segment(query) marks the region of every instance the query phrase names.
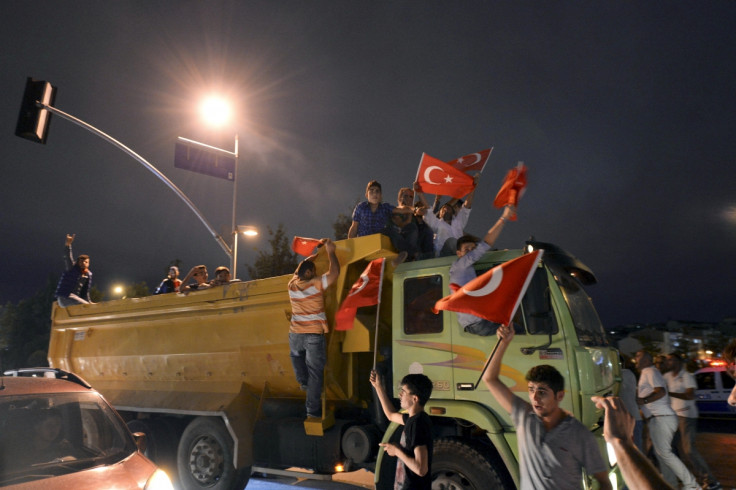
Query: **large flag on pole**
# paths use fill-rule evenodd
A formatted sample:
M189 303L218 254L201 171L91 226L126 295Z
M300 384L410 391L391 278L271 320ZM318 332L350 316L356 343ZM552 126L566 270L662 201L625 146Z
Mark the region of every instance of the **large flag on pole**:
M467 283L454 293L436 302L434 309L435 314L444 309L471 314L504 325L509 325L523 297L543 254L543 250L537 250L495 267Z
M460 199L464 197L474 189L474 181L472 177L444 162L423 153L419 166L416 180L419 184L422 192L427 193L449 196Z
M370 262L360 277L353 285L350 291L343 301L335 315L336 323L335 330L349 330L353 328L354 322L358 307L369 306L380 304L381 289L385 258L379 258Z
M520 199L524 193L527 183L527 168L522 162L518 162L517 167L513 168L508 171L504 181L494 201L495 208L501 208L508 205L517 207ZM516 220L516 215L511 216L511 220Z
M476 173L481 173L490 156L493 149L492 147L488 149L482 151L463 156L449 162L447 163L453 167L470 175L474 175Z
M321 240L317 239L294 236L292 243L292 250L296 253L303 256L308 257L314 253L315 248L321 245Z

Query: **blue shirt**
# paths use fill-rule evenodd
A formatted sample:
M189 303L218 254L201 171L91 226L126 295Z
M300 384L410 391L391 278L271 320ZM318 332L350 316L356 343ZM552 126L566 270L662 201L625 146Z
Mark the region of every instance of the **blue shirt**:
M363 201L356 206L353 213L352 220L358 223L357 237L379 233L382 231L390 219L394 206L386 202L379 203L375 212L371 211L371 207L369 202Z

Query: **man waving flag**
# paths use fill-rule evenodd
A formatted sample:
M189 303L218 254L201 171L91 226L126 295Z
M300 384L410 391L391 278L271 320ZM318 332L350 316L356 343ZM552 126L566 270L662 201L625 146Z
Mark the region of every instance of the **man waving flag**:
M385 258L379 258L370 262L359 278L354 284L335 315L336 323L335 330L349 330L353 328L354 322L358 307L369 306L375 305L380 303L380 297Z
M433 311L437 313L441 310L447 310L471 314L504 325L509 325L523 297L543 254L543 250L537 250L495 267L467 283L451 295L441 299L436 303Z
M460 199L470 193L475 187L475 185L473 177L460 170L459 170L448 164L423 153L418 170L416 181L418 182L421 192L449 196Z

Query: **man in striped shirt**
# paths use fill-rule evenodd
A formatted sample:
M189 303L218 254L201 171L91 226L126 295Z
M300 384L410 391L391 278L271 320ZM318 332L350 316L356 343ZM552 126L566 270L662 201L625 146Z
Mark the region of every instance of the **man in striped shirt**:
M302 389L307 392L306 403L307 417L322 417L321 397L324 367L326 363L326 346L325 335L329 330L324 305L324 291L335 282L339 274L340 267L335 254L335 243L326 238L321 241L327 252L329 261L329 271L317 277L314 261L315 254L302 261L299 265L288 285L289 294L292 311L290 322L289 338L290 354L297 381Z

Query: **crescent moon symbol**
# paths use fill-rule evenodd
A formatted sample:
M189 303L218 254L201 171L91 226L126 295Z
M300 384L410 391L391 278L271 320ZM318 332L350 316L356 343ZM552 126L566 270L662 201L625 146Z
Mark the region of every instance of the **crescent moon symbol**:
M500 268L493 272L490 279L486 285L479 289L475 290L469 290L464 287L462 289L466 294L470 296L477 297L484 296L489 294L496 290L500 285L503 279L503 270Z
M474 153L470 155L472 155L476 157L475 161L466 163L467 162L463 162L461 165L464 167L468 167L480 162L480 161L482 157L480 153Z
M437 169L441 171L442 171L442 168L438 166L429 166L425 171L423 175L424 176L424 180L429 184L440 185L436 182L433 182L430 177L430 174L433 169Z
M359 293L361 291L366 287L369 281L369 277L366 275L361 275L359 279L363 282L362 283L359 287L350 293L349 296L352 296Z

